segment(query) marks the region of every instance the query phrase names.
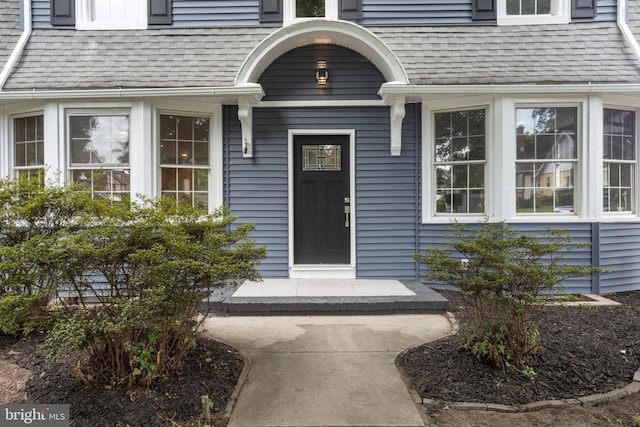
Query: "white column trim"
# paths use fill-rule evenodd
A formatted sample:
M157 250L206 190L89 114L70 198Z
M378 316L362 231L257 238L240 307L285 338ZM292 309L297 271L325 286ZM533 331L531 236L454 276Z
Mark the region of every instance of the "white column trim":
M578 190L581 195L581 203L582 209L578 216L590 218L603 218L603 207L602 205L603 195L603 103L601 97L591 95L584 104L584 110L583 115L585 123L582 127L584 134L583 141L579 146L581 150L580 159L582 165L581 170L581 176L584 178L579 182L579 186Z
M129 149L130 191L130 195L132 202L141 202L141 196L152 196L154 192L153 183L153 170L155 164L153 154L154 152L152 144L152 125L151 108L149 104L145 102L136 102L131 105L130 120Z
M44 139L44 149L45 183L56 183L60 186L64 181L63 177L64 171L64 161L66 157L66 153L64 149L64 130L60 128L60 124L64 123L60 118L60 110L57 103L47 103L43 109Z
M222 206L224 201L223 196L223 130L222 105L216 104L213 109L212 125L210 128L210 158L209 203L209 210L212 211Z

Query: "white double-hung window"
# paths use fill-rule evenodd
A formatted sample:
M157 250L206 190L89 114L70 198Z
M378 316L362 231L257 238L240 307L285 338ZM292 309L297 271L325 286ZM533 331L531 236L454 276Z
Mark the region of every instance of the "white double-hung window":
M516 195L516 213L521 214L570 214L576 211L575 179L578 168L578 109L574 107L541 107L521 107L516 109L516 168L515 173Z
M37 176L44 177L44 135L43 114L33 114L13 118L13 168L15 177L26 177L31 178Z
M76 29L142 29L147 28L147 0L76 0Z
M128 111L100 111L92 112L78 111L69 113L68 117L69 165L71 181L80 186L89 189L93 197L100 198L108 198L115 202L123 201L130 198L130 174L129 151L130 120Z
M211 117L171 114L161 114L159 118L160 136L160 146L161 194L165 197L200 208L207 209L210 201L209 197L211 137Z
M570 4L569 0L499 0L497 4L498 8L498 25L505 25L567 23L570 21Z
M435 203L435 215L465 215L469 214L480 215L485 214L485 175L486 153L486 121L484 109L475 109L434 113L434 127L435 137L433 157L433 168Z
M603 209L604 213L633 213L635 204L637 158L636 149L636 111L605 108L603 112Z

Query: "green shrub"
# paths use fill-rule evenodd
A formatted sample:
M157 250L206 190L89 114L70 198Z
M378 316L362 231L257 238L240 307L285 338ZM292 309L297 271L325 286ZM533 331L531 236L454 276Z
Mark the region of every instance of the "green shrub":
M0 332L13 335L28 335L34 332L48 330L53 320L47 308L48 298L43 295L32 295L24 293L22 294L7 294L0 298Z
M535 320L535 308L542 295L561 291L564 278L592 275L599 270L589 266L575 266L562 263L563 255L579 245L573 245L566 231L548 228L546 232L538 235L522 234L504 223L492 223L484 222L470 228L458 223L452 224L447 249L428 248L413 258L426 265L425 278L430 281L443 282L459 288L470 311L466 329L462 333L465 348L481 361L505 369L513 367L521 373L542 347L541 338Z
M193 346L197 325L196 319L203 300L212 287L235 285L245 280L258 278L256 267L265 255L265 249L257 247L248 237L253 229L252 225L233 226L235 218L223 209L211 214L180 205L176 207L175 200L161 199L134 206L129 210L113 207L106 210L89 225L58 240L53 252L58 253L58 267L70 288L57 290L62 298L64 290L78 297L72 300L60 298L65 314L56 324L46 343L46 352L50 360L58 359L66 347L86 352L87 358L76 370L77 376L87 383L131 386L135 384L146 385L181 368L183 355ZM96 282L96 275L104 278L104 283Z

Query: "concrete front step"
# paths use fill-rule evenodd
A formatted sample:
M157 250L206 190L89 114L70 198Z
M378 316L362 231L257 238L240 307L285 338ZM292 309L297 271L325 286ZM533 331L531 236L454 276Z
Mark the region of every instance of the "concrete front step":
M233 296L234 290L215 290L203 304L204 309L209 309L210 314L219 315L243 316L250 315L276 315L343 314L347 315L360 314L442 313L448 309L449 303L444 297L419 282L411 281L400 281L403 285L415 295L357 295L353 296L337 295L313 296L289 296L257 295L246 297Z

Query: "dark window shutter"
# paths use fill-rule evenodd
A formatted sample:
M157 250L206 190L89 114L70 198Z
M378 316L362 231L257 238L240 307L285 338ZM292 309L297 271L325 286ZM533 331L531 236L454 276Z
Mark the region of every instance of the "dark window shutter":
M51 13L51 24L54 26L75 26L75 4L74 0L51 0L50 15Z
M260 0L260 22L282 22L283 18L282 5L282 0Z
M348 20L357 20L362 18L362 0L340 0L339 7L339 19Z
M597 10L597 0L572 0L572 12L571 14L572 18L592 18L596 16Z
M172 8L171 0L148 0L148 25L167 24L172 24Z
M472 20L496 20L496 0L473 0L472 5L473 8L472 13Z

